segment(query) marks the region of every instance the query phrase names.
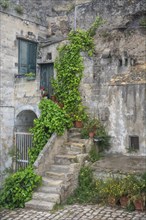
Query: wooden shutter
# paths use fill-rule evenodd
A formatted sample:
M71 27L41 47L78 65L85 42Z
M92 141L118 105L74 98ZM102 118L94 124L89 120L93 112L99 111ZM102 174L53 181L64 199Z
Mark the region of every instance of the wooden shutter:
M28 65L27 60L27 41L25 41L19 40L19 53L18 64L19 62L18 68L19 74L23 74L27 73L27 69Z
M45 64L41 65L41 69L40 80L40 87L44 87L47 92L48 92L48 96L50 97L53 93L53 89L51 83L51 79L53 78L54 72L54 68L53 64L49 63L51 64Z
M19 74L23 74L32 72L35 73L36 73L36 64L37 48L37 43L24 40L21 40L20 38L19 43L19 53L18 64L19 62L18 66Z
M28 72L31 72L36 73L36 62L37 48L37 44L33 42L28 42Z
M48 71L49 73L47 77L47 81L49 82L48 85L48 90L49 96L53 95L53 89L51 83L51 81L54 75L54 69L53 64L49 64L48 67Z

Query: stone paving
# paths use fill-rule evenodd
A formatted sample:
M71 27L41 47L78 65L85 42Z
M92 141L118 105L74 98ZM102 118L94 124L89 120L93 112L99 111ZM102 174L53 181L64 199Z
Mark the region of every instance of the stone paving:
M43 211L39 211L28 209L5 210L1 211L0 214L0 220L115 220L113 219L120 220L146 220L146 212L138 212L136 211L132 212L128 212L123 209L109 207L105 207L97 205L89 205L85 206L81 205L75 205L71 206L65 206L64 208L57 211L52 212L48 211L49 212Z

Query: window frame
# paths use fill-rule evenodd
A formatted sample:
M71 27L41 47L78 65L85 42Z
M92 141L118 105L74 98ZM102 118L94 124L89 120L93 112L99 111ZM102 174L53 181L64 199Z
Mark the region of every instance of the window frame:
M24 74L32 72L35 74L36 74L37 57L37 48L38 42L29 40L27 39L22 38L18 38L18 74L22 75L26 75ZM21 44L26 44L26 54L24 54L25 58L26 66L25 65L24 69L27 68L25 69L27 70L23 70L23 64L24 59L22 62L23 57L22 56L23 45ZM34 55L33 61L32 63L31 57L33 57ZM32 49L31 47L32 45Z

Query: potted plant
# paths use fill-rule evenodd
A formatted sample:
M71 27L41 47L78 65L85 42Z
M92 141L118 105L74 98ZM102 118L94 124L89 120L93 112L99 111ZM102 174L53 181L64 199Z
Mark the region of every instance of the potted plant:
M89 137L92 138L95 136L97 130L100 126L100 121L96 118L88 118L88 120L85 126L86 126L88 133Z
M145 186L146 188L145 179L144 181L141 177L131 174L123 178L120 183L121 195L121 201L123 196L126 196L128 200L128 204L132 204L134 205L136 210L142 211L144 209L145 199L146 194L145 193Z
M111 136L108 135L106 131L104 126L100 124L100 125L96 130L95 136L94 137L94 141L97 145L99 149L99 152L104 152L102 151L107 150L109 149L111 144L110 143Z
M117 203L120 197L119 181L119 179L117 178L110 178L106 179L106 181L104 181L99 191L99 195L101 199L102 197L103 202L105 202L109 204L111 206L115 206Z
M83 127L83 123L82 118L81 116L76 114L75 116L74 114L74 126L77 128L82 128Z
M134 205L136 210L139 211L143 211L145 206L145 204L146 194L142 193L138 194L137 194L131 197L131 199Z
M145 204L146 200L146 194L145 189L146 185L145 180L142 179L142 178L134 176L133 185L131 192L131 196L130 200L132 201L134 205L136 210L141 211L145 210L144 209Z
M88 139L88 137L93 138L96 133L97 128L100 127L100 123L98 119L96 118L94 118L88 117L84 123L84 125L81 132L83 137L87 137Z
M87 114L85 112L85 107L80 104L77 108L75 113L73 114L74 124L76 128L82 128L83 127L83 123L86 119L87 118Z
M129 196L131 188L132 181L131 180L131 176L129 175L127 176L123 177L125 178L120 179L119 186L120 191L119 192L120 197L119 201L122 208L124 208L128 207L129 203Z
M28 72L30 73L26 73L25 76L28 81L35 80L36 76L36 74L32 72Z

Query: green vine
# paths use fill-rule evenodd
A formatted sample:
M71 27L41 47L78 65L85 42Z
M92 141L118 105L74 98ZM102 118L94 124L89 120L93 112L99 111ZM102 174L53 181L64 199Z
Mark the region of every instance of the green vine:
M45 145L52 134L52 133L56 132L58 135L62 135L64 133L65 129L70 128L72 125L71 120L64 110L60 108L57 104L50 100L45 98L43 99L42 99L39 105L39 108L41 112L41 114L39 118L34 120L34 126L31 130L31 131L33 135L33 149L32 147L29 153L29 158L31 165L36 160L38 155Z
M92 56L94 52L94 44L93 35L94 35L97 28L103 21L98 17L94 23L88 31L81 30L73 31L70 32L68 38L68 43L62 46L58 49L59 55L55 62L54 68L55 67L57 71L57 75L56 79L52 80L52 82L54 89L55 94L60 102L64 104L64 110L71 116L73 121L75 119L75 117L79 116L81 120L85 119L85 113L84 108L82 104L82 99L79 91L79 87L83 74L84 67L83 63L83 59L81 55L81 52L85 52L90 56Z

